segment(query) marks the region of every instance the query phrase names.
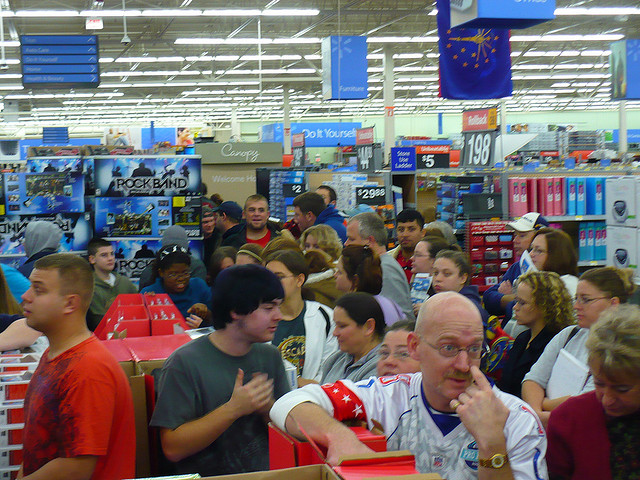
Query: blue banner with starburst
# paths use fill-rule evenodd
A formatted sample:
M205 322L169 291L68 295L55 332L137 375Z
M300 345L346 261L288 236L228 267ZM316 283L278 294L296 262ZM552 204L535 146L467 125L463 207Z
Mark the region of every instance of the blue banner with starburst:
M512 95L512 89L509 29L490 29L450 28L450 0L437 0L438 13L437 18L440 52L439 63L440 97L452 99L485 99L506 97Z

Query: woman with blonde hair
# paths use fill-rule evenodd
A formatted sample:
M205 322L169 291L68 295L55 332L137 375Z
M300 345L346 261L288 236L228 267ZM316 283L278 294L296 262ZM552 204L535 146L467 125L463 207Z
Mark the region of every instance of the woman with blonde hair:
M2 269L0 269L0 313L5 314L16 315L20 315L24 312L11 292Z
M588 364L594 380L595 390L569 399L551 413L547 430L548 444L546 459L551 478L589 480L626 479L639 478L640 474L640 308L635 305L621 305L605 311L591 328L585 345L588 353Z
M551 412L569 398L594 389L593 379L588 372L587 360L588 354L585 344L590 328L607 308L627 302L635 287L632 281L633 273L631 269L620 269L613 267L601 267L589 270L582 274L579 280L574 301L574 308L577 319L577 325L567 327L560 332L549 342L538 360L524 378L522 386L522 399L534 409L546 427Z
M522 380L540 356L551 339L560 331L574 322L574 317L571 297L559 275L553 272L534 271L521 276L518 283L513 312L518 324L527 327L515 340L504 365L498 386L501 390L514 395L520 397Z
M301 234L300 241L300 245L303 251L320 250L328 254L334 263L338 261L342 251L342 243L335 230L331 227L325 224L319 224L308 228Z

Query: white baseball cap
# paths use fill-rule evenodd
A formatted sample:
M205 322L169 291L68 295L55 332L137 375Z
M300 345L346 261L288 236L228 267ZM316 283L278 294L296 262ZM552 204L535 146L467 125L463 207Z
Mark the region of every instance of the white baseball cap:
M550 225L547 221L540 213L534 212L529 212L524 215L518 219L514 221L508 223L507 226L513 229L520 232L528 232L536 230L543 227L547 227Z

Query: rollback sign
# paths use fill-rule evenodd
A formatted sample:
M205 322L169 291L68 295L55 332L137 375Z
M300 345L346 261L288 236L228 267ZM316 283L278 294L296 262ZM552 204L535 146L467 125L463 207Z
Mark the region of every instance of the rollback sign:
M197 195L199 191L201 172L200 158L176 156L158 157L148 157L123 156L119 157L95 157L95 173L96 195L114 197L145 196Z

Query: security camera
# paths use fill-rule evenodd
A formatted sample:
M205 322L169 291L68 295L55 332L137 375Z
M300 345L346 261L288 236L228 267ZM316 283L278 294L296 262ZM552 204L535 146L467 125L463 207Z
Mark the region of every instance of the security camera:
M130 38L126 33L121 40L121 43L125 45L127 45L131 43L131 39Z

